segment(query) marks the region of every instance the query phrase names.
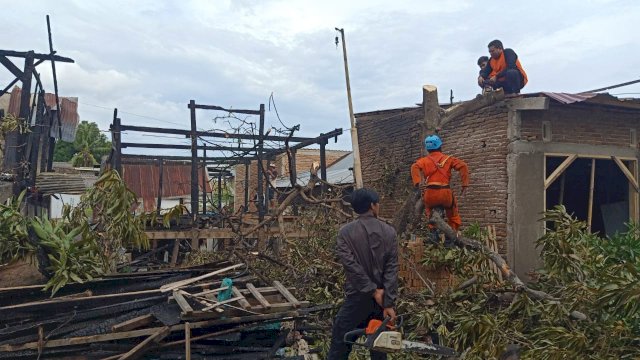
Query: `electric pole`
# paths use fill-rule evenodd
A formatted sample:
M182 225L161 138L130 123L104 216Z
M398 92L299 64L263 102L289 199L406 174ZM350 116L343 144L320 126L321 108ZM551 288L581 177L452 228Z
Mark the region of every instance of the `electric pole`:
M344 29L335 28L336 31L340 32L342 41L343 54L348 102L351 127L351 136L354 160L353 173L357 190L363 187L362 174L359 150L357 129L353 109L351 92L348 67L346 47Z

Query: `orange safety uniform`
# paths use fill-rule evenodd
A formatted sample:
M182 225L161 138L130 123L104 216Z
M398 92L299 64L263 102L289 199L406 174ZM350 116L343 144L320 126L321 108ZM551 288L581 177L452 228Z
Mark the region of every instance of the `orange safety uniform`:
M505 58L505 52L503 51L498 59L490 58L489 63L491 70L489 77L499 76L497 75L507 69L507 62ZM517 68L522 75L522 88L526 85L528 81L528 77L521 64L517 57L515 64ZM504 80L504 76L496 79L500 81ZM511 52L515 55L511 49Z
M469 173L467 164L463 161L454 157L446 155L439 151L432 151L427 155L417 160L411 167L411 175L414 186L418 186L423 178L426 179L427 188L422 195L425 206L425 211L427 218L429 218L431 208L441 206L445 208L448 223L456 232L462 223L455 198L449 184L451 175L452 168L459 172L461 177L462 187L467 187L469 184Z

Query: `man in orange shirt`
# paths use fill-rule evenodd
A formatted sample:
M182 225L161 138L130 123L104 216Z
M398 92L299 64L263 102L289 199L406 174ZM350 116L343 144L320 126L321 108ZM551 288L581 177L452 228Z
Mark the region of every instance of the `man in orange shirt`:
M441 149L442 145L442 141L438 135L431 135L426 137L424 141L425 147L428 152L427 156L418 159L411 167L411 174L413 183L415 187L423 191L422 197L425 205L425 211L427 218L429 218L431 209L439 206L444 207L448 223L456 232L462 223L458 210L456 200L450 187L450 181L452 169L454 169L460 173L462 185L462 195L469 184L469 174L467 165L464 161L442 153Z
M518 94L523 87L527 84L528 80L526 73L521 65L517 55L511 48L504 49L502 42L499 40L493 40L488 45L489 52L492 57L486 67L482 69L478 78L478 84L482 87L489 85L494 89L504 88L505 95L514 96Z

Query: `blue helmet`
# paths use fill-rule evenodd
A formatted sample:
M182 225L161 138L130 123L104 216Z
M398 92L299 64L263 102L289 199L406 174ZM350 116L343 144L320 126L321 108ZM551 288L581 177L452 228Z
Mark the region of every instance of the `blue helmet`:
M424 143L425 147L427 151L438 149L442 146L442 142L441 138L437 135L430 135L425 138Z

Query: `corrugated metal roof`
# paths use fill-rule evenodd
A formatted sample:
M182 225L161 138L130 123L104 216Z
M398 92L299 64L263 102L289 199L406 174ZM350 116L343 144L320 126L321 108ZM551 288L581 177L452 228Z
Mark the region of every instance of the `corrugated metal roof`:
M349 153L327 168L327 182L334 184L346 184L353 183L353 173L351 169L353 166L353 153ZM276 188L286 188L291 187L291 182L287 176L281 176L276 179ZM297 174L297 183L303 186L307 184L310 178L310 171L305 171Z
M79 122L78 105L78 101L76 97L59 97L61 110L62 136L62 140L70 142L74 142L76 130ZM19 115L21 99L21 89L15 85L11 93L7 112L17 117ZM45 104L54 110L56 110L56 105L55 94L45 93ZM59 139L59 126L57 121L53 121L55 125L51 129L51 136Z
M600 94L594 93L582 93L576 94L557 92L542 92L542 94L564 104L569 104L584 101L599 95Z
M145 211L149 212L156 209L156 203L158 195L159 167L158 163L151 163L147 164L122 164L124 179L126 184L138 197L143 199ZM191 192L191 168L190 164L165 162L163 166L163 179L162 198L174 197L190 196ZM203 184L202 176L205 168L200 168L198 179L199 187L202 188ZM207 192L211 192L211 186L207 180L206 189Z

